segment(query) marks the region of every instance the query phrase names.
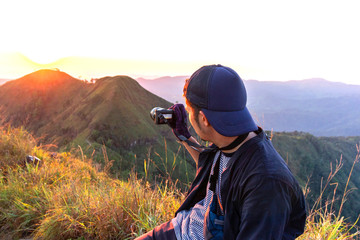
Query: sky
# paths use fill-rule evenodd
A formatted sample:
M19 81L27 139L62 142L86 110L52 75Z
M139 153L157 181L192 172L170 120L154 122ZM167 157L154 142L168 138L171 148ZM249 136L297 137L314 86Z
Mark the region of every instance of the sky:
M0 8L0 79L14 79L42 68L57 68L74 76L86 79L117 75L128 75L132 77L149 77L190 75L204 64L223 64L236 70L243 79L270 80L299 80L309 78L323 78L328 80L353 84L360 84L359 62L360 64L359 1L306 0L240 1L184 0L180 1L166 0L115 0L88 1L78 0L1 0Z

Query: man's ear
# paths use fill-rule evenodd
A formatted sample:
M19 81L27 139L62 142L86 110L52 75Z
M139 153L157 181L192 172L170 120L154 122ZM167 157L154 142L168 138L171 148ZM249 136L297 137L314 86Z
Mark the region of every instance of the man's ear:
M199 121L201 121L205 126L209 126L211 125L203 112L200 110L199 113Z

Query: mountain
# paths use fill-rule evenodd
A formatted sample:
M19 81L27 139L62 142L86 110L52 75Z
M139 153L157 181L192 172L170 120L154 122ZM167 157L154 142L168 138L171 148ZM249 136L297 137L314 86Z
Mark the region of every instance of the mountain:
M327 80L317 78L298 81L286 81L288 82L244 80L248 95L248 108L260 126L267 130L282 131L302 131L311 133L317 136L360 136L360 108L356 107L360 105L360 86L326 81ZM179 77L165 77L151 80L141 79L136 79L143 87L171 102L177 101L184 103L182 95L182 90L186 77L182 76Z
M2 123L9 123L15 126L24 126L30 131L39 136L44 133L43 128L47 126L54 119L68 108L71 102L77 102L86 92L85 83L74 78L65 73L59 71L45 70L40 70L16 80L10 81L0 87L0 96Z
M149 116L149 112L153 106L160 105L169 106L169 103L145 90L134 80L125 76L109 77L98 79L94 85L74 78L63 72L50 70L41 70L7 83L0 87L0 101L2 109L3 123L10 123L15 126L23 125L37 136L45 136L45 140L54 140L61 136L61 141L56 143L61 145L81 135L89 136L88 129L105 131L111 124L113 133L123 133L124 137L117 144L127 145L139 137L139 132L146 137L155 136L155 129ZM136 130L129 131L133 126L137 126Z
M82 146L90 155L95 148L101 156L101 145L105 144L108 149L109 157L116 160L114 164L118 171L120 167L126 176L132 167L143 169L143 159L147 158L147 152L159 160L155 153L159 153L164 156L165 150L174 155L178 149L178 145L168 126L155 125L149 115L150 110L155 106L170 107L170 103L144 89L132 78L125 76L106 77L98 79L94 83L90 83L76 79L63 72L55 70L40 70L13 81L9 81L0 87L0 124L10 124L15 127L23 126L44 143L53 143L63 148L68 148ZM164 149L164 141L167 141L167 149ZM136 158L141 159L136 162Z
M275 81L268 81L246 80L245 82L247 90L251 95L259 94L269 96L276 96L284 98L302 99L307 98L312 98L316 99L330 97L328 96L337 97L358 95L360 90L360 85L352 85L336 82L331 82L324 79L318 78L314 78L310 79L300 80L295 81L295 80L283 82Z
M248 106L253 115L257 118L258 122L266 129L272 129L275 131L302 131L311 133L318 136L360 136L360 108L356 108L360 103L360 86L356 85L349 85L341 83L330 82L322 79L306 79L308 80L283 82L272 82L246 81L245 83L248 93Z

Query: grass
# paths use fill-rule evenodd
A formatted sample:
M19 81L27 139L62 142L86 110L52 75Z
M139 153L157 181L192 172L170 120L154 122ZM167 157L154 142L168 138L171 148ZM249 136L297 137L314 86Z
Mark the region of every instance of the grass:
M360 232L356 225L360 217L360 214L356 221L351 224L347 222L345 218L341 215L344 203L346 202L346 198L352 190L347 188L354 169L355 164L359 162L360 150L360 145L357 145L357 153L351 169L349 173L346 185L341 196L341 200L336 198L338 183L331 183L334 177L340 170L342 166L342 157L336 165L334 170L331 165L331 171L324 185L321 185L321 193L309 212L307 219L305 233L297 239L303 240L307 239L314 240L318 239L325 240L339 240L360 239ZM324 202L324 191L331 185L335 185L332 198L327 200ZM334 209L335 202L340 200L340 207L337 213ZM305 197L309 191L305 186Z
M26 164L15 165L24 161L25 151L14 151L10 154L3 148L15 149L20 146L26 146L29 153L39 153L39 149L34 144L33 139L23 138L27 133L20 129L6 130L1 129L1 145L2 149L0 160L3 166L0 172L0 239L17 239L30 236L37 239L129 239L147 232L159 224L172 218L175 211L180 205L182 194L176 189L169 186L165 183L161 184L156 189L151 188L149 184L138 179L134 173L127 182L114 179L109 177L106 171L110 166L105 166L101 171L94 168L90 160L85 157L81 159L72 157L69 153L62 153L52 158L49 153L43 151L41 155L43 162L41 166ZM7 162L12 164L5 168ZM106 162L111 165L111 160Z
M26 155L34 153L36 144L35 139L29 134L21 128L17 129L12 129L10 126L6 129L0 129L1 132L0 137L0 154L1 158L0 165L0 171L5 171L9 167L15 167L18 165L25 165Z
M127 181L121 181L110 177L108 172L112 163L104 151L104 159L105 165L100 169L96 168L90 159L83 155L79 158L65 152L53 155L40 147L36 147L36 140L22 129L0 129L0 239L17 239L28 237L39 239L132 239L152 229L156 226L171 219L184 197L174 182L164 181L157 186L151 186L148 182L138 179L136 173L132 173ZM332 207L336 199L337 186L335 183L334 194L331 199L323 204L325 196L321 194L317 202L309 211L305 233L298 239L359 239L360 234L356 229L354 224L347 223L345 218L341 216L341 208L336 214ZM23 163L27 154L36 155L42 159L42 166ZM322 187L322 191L332 184L331 180L340 169L342 164L340 161ZM339 199L343 205L349 192L347 186ZM169 171L173 171L174 163L165 156L164 161L168 161ZM144 161L144 167L148 173L150 158ZM353 166L359 161L359 146L358 153ZM352 176L350 171L348 181Z

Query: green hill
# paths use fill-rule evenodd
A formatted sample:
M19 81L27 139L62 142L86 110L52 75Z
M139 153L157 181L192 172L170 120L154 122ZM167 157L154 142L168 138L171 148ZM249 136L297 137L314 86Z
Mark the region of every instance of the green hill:
M324 202L332 199L335 188L337 188L336 196L338 199L335 205L338 209L341 202L341 198L347 182L349 174L356 158L357 152L357 146L360 146L360 137L316 137L307 133L298 132L288 133L274 132L272 139L273 145L288 164L290 168L299 181L302 186L308 185L310 192L307 199L310 207L314 204L315 200L319 197L321 190L321 185L324 187L330 173L335 171L336 166L341 161L342 167L334 177L325 191L323 198ZM359 162L355 162L354 169L347 189L352 191L348 196L342 212L342 216L350 217L350 222L355 222L360 213L360 202L357 200L360 199L360 169Z
M65 73L59 71L41 70L10 82L0 88L0 101L2 108L2 116L5 116L4 123L10 123L15 126L23 125L37 136L43 136L47 142L51 141L62 146L68 142L80 136L89 137L92 133L85 133L91 130L106 130L110 125L115 132L125 137L119 144L128 145L133 141L143 136L151 138L156 134L155 129L149 117L149 110L155 105L169 106L171 104L144 90L134 81L130 78L125 76L108 77L100 79L94 84L89 84L71 77Z
M102 145L106 146L109 158L115 160L112 172L127 178L129 171L133 168L143 174L144 159L148 158L148 154L153 155L153 166L149 170L152 175L162 174L167 167L166 158L155 155L157 153L161 156L177 154L178 145L167 126L158 126L154 124L149 116L150 110L155 106L170 107L170 103L144 89L132 78L125 76L106 77L99 79L94 83L90 83L76 79L63 72L56 70L41 70L6 83L0 87L0 102L1 124L9 124L15 127L23 126L35 136L44 144L52 143L65 150L81 146L86 154L91 155L95 151L95 158L102 160ZM180 155L180 160L173 173L176 177L186 181L181 172L188 168L187 164Z

